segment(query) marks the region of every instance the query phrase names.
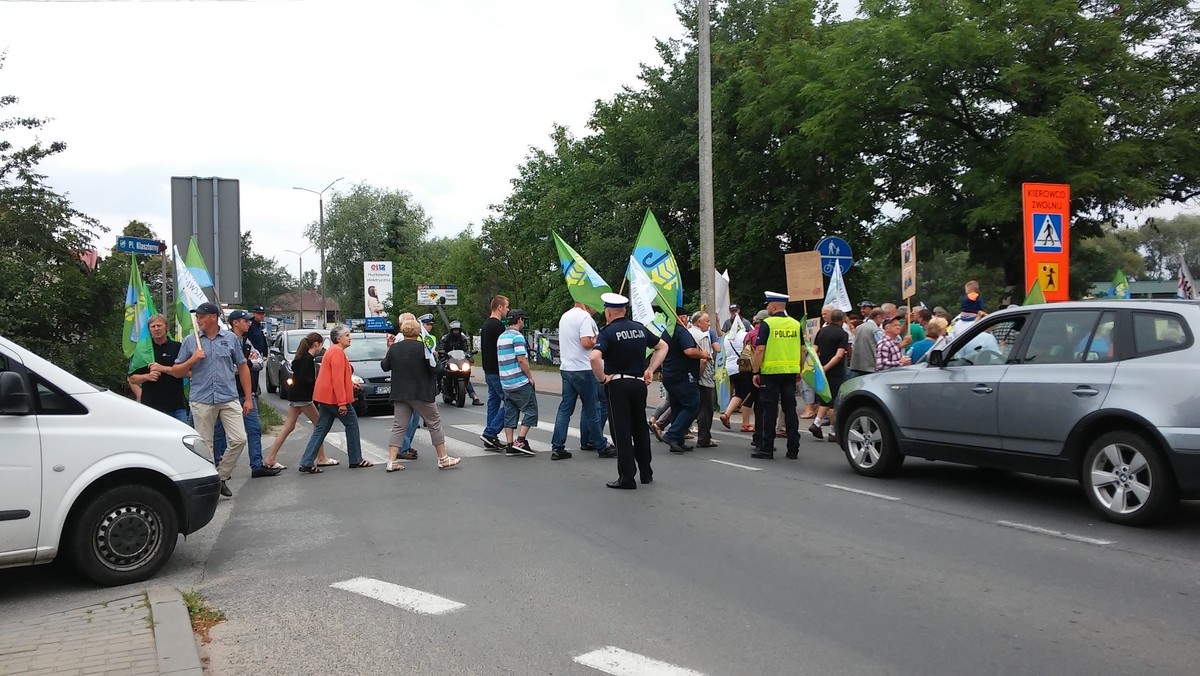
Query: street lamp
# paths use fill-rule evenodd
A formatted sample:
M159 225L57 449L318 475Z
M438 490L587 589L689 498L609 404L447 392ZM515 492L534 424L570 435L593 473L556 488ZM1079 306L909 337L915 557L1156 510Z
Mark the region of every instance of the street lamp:
M299 259L298 295L299 313L299 322L297 326L298 329L303 329L303 314L304 310L303 305L303 254L310 250L314 247L311 245L302 251L298 252L291 250L284 250L285 252L297 255Z
M293 187L293 189L309 192L318 195L319 199L319 238L320 260L320 274L321 298L322 306L320 312L321 316L321 320L319 328L323 328L326 323L326 278L325 255L324 224L323 193L328 190L335 184L345 177L340 177L332 182L319 192L314 190L301 187Z

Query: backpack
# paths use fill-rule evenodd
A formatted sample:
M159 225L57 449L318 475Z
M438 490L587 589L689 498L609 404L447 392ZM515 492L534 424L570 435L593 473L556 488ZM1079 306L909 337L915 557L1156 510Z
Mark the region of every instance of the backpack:
M742 349L738 356L737 363L740 371L749 371L752 367L752 362L753 346L749 340L746 340Z

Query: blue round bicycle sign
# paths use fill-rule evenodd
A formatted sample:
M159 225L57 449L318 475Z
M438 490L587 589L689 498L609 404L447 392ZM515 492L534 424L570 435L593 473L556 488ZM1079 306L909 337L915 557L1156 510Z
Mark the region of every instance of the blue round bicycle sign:
M821 255L822 271L825 276L833 276L836 262L840 264L842 274L848 271L854 264L851 247L846 241L838 237L829 236L822 239L818 242L815 248Z

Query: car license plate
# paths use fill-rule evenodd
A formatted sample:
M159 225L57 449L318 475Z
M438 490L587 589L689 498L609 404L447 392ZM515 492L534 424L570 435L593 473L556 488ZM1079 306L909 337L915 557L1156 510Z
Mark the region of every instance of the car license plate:
M390 394L390 386L378 386L375 390L375 394Z

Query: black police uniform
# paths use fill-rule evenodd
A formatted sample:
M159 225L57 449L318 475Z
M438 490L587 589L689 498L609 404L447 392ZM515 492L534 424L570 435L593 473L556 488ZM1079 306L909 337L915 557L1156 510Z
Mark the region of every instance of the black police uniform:
M649 483L652 477L649 431L646 415L647 387L643 379L647 363L646 350L655 346L661 340L639 323L627 317L622 317L608 324L599 331L594 349L602 354L605 374L614 376L606 386L612 437L617 447L619 479L622 484L633 482L640 468L642 483Z

